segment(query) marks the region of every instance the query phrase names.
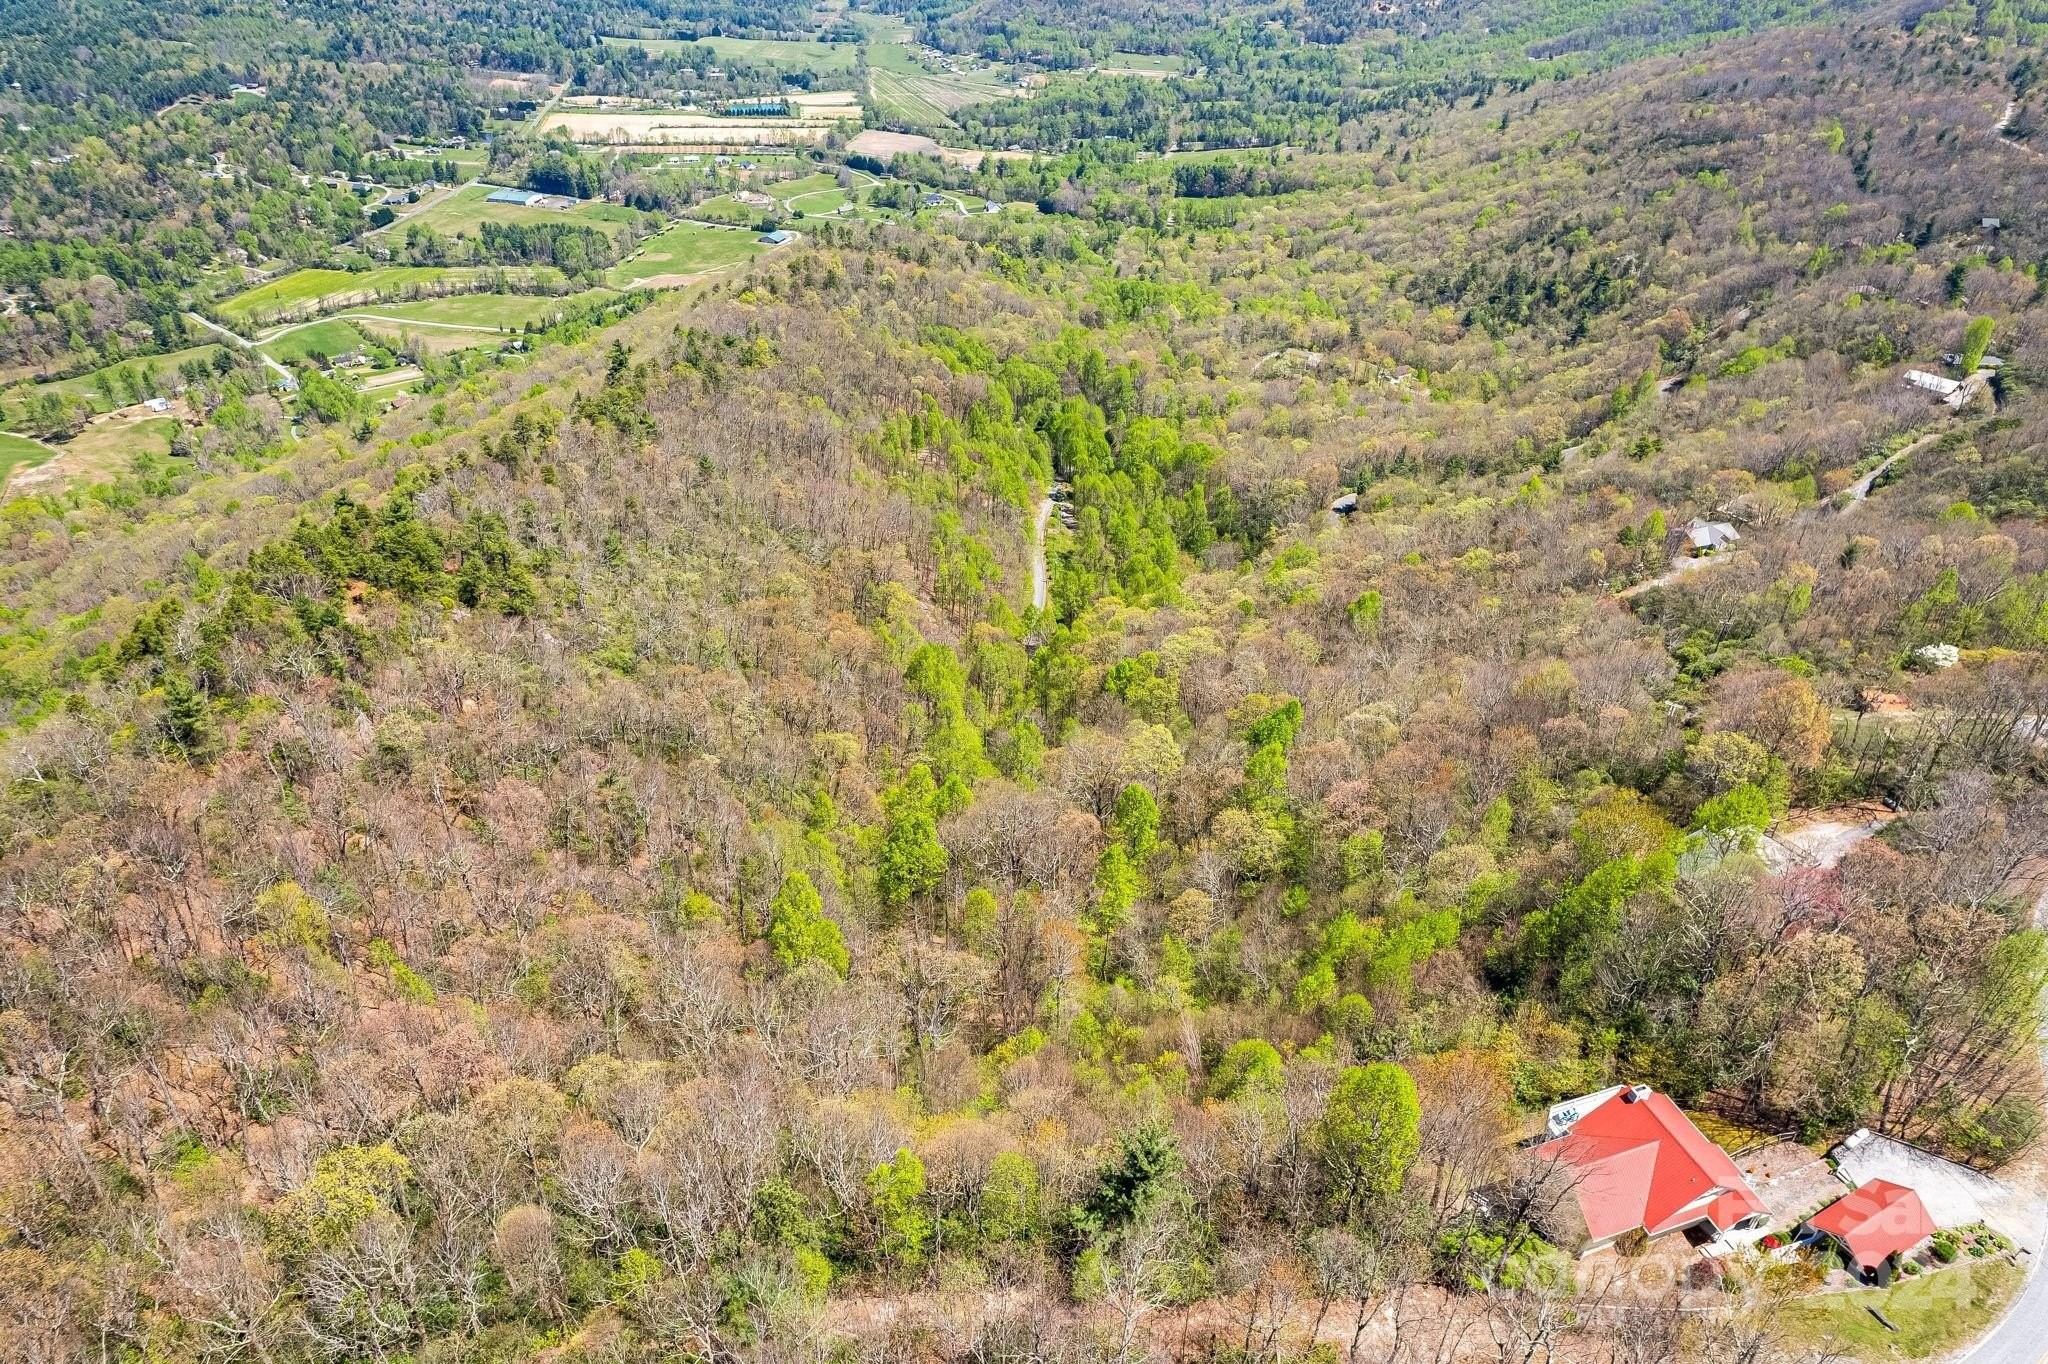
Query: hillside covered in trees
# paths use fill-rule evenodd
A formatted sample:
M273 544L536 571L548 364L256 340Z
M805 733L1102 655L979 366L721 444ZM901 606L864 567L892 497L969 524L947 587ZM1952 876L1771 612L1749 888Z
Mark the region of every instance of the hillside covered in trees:
M2017 18L1914 6L1661 53L1666 34L1557 78L1348 103L1313 148L1156 157L1126 133L1048 132L1044 156L905 169L1038 208L901 223L811 221L799 246L392 413L243 459L205 450L96 489L0 506L0 1353L36 1361L1239 1360L1811 1361L1827 1352L1782 1328L1783 1276L1735 1271L1697 1297L1588 1301L1563 1227L1520 1146L1552 1103L1617 1084L1648 1084L1704 1118L1821 1144L1865 1126L1983 1169L2009 1169L2041 1135L2039 878L2048 847L2047 162L2023 140L2036 62ZM1798 811L1881 810L1882 829L1824 868L1775 855ZM1049 603L1032 606L1033 527L1056 484L1073 517L1049 526ZM1313 42L1370 40L1374 20L1309 5ZM1732 551L1687 558L1694 518L1740 528ZM1954 406L1903 380L1908 367L1975 380ZM1064 117L1057 88L1015 109L1046 130ZM71 78L55 46L34 80Z

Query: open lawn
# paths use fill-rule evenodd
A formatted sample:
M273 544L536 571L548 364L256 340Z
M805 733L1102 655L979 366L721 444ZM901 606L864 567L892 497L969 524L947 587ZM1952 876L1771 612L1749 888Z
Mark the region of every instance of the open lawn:
M307 326L292 329L263 344L261 350L288 366L315 357L333 358L360 349L364 343L363 335L346 320L330 319Z
M613 235L643 215L626 206L595 202L579 203L567 209L486 203L489 194L502 187L476 180L399 219L386 232L401 231L417 224L446 236L478 236L485 221L509 224L570 223L594 227Z
M1098 68L1107 74L1128 74L1158 77L1180 74L1186 69L1183 57L1173 54L1146 54L1117 51Z
M660 287L661 283L679 283L685 277L752 259L764 250L751 230L737 231L680 222L648 241L637 256L612 268L608 278L616 287L627 288L638 286Z
M35 440L9 433L0 433L0 487L4 487L16 468L38 464L51 457L52 451Z
M352 306L409 300L407 296L458 293L501 280L558 283L563 277L551 267L431 267L397 266L357 272L322 269L301 270L259 286L221 304L220 311L229 320L245 326L292 320Z
M822 172L790 180L773 183L762 187L762 191L786 205L795 200L834 192L838 189L836 177L832 174Z
M688 211L691 218L712 222L732 224L750 228L757 224L765 217L778 212L779 205L751 205L742 203L731 195L720 195L692 206Z
M1867 1289L1795 1300L1780 1308L1779 1321L1790 1337L1871 1360L1924 1359L1941 1356L1980 1334L1999 1316L2025 1278L2019 1267L1999 1260L1963 1263L1940 1271L1901 1280L1888 1290ZM1899 1329L1889 1331L1870 1312L1873 1307Z

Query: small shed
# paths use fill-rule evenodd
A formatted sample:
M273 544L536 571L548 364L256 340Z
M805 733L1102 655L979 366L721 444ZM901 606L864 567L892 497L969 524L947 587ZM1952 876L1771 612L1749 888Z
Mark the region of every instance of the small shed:
M1804 1231L1835 1241L1857 1274L1867 1282L1888 1282L1894 1258L1912 1251L1938 1230L1915 1190L1878 1178L1870 1181L1808 1219Z
M770 246L780 246L795 240L795 233L782 229L776 229L761 235L757 240L762 244Z

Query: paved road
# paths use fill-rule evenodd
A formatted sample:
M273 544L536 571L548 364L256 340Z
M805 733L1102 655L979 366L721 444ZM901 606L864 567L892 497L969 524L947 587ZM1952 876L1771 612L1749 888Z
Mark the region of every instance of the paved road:
M1032 572L1032 606L1043 611L1047 604L1049 588L1046 546L1046 538L1049 521L1054 511L1054 504L1049 497L1042 500L1036 512L1031 568Z
M186 317L208 330L219 335L233 344L245 350L256 350L255 345L237 333L216 323L194 312L187 312ZM257 350L258 357L279 376L288 379L292 377L291 372L282 364L266 353Z

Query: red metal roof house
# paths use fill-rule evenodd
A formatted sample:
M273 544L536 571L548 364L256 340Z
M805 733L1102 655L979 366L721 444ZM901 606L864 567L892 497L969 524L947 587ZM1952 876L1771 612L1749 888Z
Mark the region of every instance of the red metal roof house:
M1553 1110L1552 1139L1535 1146L1532 1153L1573 1169L1573 1190L1588 1233L1580 1254L1600 1249L1639 1228L1652 1239L1673 1232L1695 1232L1714 1242L1734 1231L1761 1232L1770 1215L1730 1157L1706 1138L1669 1098L1642 1086L1617 1088Z
M1878 1178L1868 1182L1807 1220L1806 1227L1835 1239L1865 1279L1877 1278L1891 1257L1908 1252L1933 1235L1937 1228L1915 1190Z

